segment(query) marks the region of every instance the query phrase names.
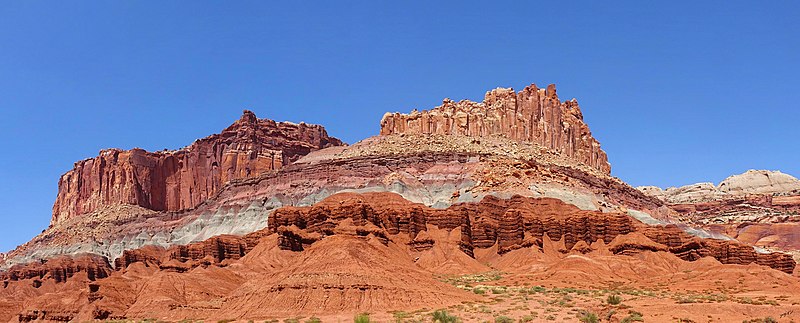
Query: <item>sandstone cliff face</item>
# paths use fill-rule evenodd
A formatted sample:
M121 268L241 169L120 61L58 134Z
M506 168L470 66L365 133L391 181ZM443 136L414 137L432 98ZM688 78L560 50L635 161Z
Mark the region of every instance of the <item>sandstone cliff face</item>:
M76 273L85 272L89 280L101 279L109 276L113 270L104 257L93 255L83 255L76 257L69 257L65 256L53 258L43 262L24 265L18 265L6 271L0 273L0 280L6 282L30 279L38 280L51 279L57 283L61 283L65 282Z
M359 236L373 235L387 241L391 235L406 235L412 250L428 250L437 242L426 238L418 239L419 235L433 225L441 229L451 230L459 228L461 233L460 249L472 257L476 248L489 248L497 244L499 254L530 247L541 249L545 239L563 242L563 252L581 249L598 241L610 245L610 251L616 254L630 255L644 251L668 251L687 261L694 261L704 257L713 257L724 264L759 264L792 274L796 265L791 255L780 253L757 253L753 247L733 241L702 239L688 234L676 226L647 226L622 213L607 213L581 210L556 199L515 196L507 200L487 195L481 202L456 204L446 209L434 209L409 202L394 194L380 193L360 194L340 193L310 207L285 207L275 211L270 218L269 230L281 235L281 248L300 252L307 246L328 236L342 233L340 224L346 221L354 226L350 231ZM642 238L620 242L616 239L631 234L638 234Z
M540 89L532 84L518 93L511 89L500 88L487 92L483 101L479 103L466 100L455 102L446 98L442 105L431 110L419 112L415 110L409 114L391 113L385 114L381 121L381 135L398 134L439 134L483 137L493 135L501 135L516 140L533 142L563 154L607 174L611 172L605 151L600 148L600 144L591 134L576 100L561 102L557 96L555 86L551 84L545 89Z
M54 205L51 226L73 217L94 211L104 206L119 204L136 205L159 211L176 211L194 207L211 197L226 183L231 180L251 177L280 168L315 150L333 146L343 145L342 141L328 136L323 126L282 122L256 118L251 111L244 111L241 118L220 133L196 141L188 147L177 151L149 152L139 149L125 151L117 149L102 150L98 157L76 162L75 167L60 178L57 198Z

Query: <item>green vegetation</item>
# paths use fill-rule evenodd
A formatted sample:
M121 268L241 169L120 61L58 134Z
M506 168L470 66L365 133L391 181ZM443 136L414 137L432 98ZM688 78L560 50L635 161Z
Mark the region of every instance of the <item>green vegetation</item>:
M492 294L502 294L506 292L505 288L501 287L493 287L492 290Z
M578 316L580 322L587 323L597 323L600 321L599 320L598 316L594 313L586 311L581 311Z
M312 317L304 321L306 323L321 323L321 320L319 318L315 317L312 316Z
M618 295L609 295L606 300L607 303L611 305L617 305L621 303L622 301L622 297Z
M501 273L496 271L489 272L478 274L471 274L452 277L442 276L438 277L440 281L457 286L462 285L469 285L473 283L477 283L500 280L502 277Z
M397 311L392 313L394 318L396 322L404 322L404 319L406 319L410 317L411 316L409 313L402 311Z
M771 317L768 317L764 318L754 319L748 320L744 320L743 323L777 323L777 320Z
M632 311L630 311L628 316L624 318L621 322L622 323L642 322L644 321L643 316L640 312Z
M368 313L363 313L356 315L354 318L354 323L370 323L371 321Z
M499 316L495 317L495 323L514 323L515 321L515 320L509 317L505 316Z
M454 323L459 322L459 318L453 315L449 315L446 310L442 309L440 310L434 311L432 314L433 318L433 322L444 323Z

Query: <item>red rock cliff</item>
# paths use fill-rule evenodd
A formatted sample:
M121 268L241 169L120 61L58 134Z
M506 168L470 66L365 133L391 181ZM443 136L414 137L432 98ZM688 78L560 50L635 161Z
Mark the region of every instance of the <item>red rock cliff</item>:
M381 121L381 135L402 133L415 134L434 134L484 136L499 134L515 140L534 142L571 157L577 161L593 167L605 173L610 173L610 165L604 152L584 121L576 100L561 102L557 96L555 86L551 84L545 89L540 89L532 84L516 94L513 89L500 88L487 92L482 104L466 100L455 102L446 98L442 105L431 110L419 112L415 110L408 114L386 113Z
M61 176L57 198L53 207L51 226L74 216L91 212L106 205L121 204L132 204L159 211L171 211L192 208L217 193L222 186L230 180L255 176L284 166L315 150L344 144L338 139L329 137L322 126L258 119L251 111L244 111L242 117L220 133L196 141L188 147L177 151L149 152L138 148L126 151L115 149L103 150L98 157L77 162L72 170Z

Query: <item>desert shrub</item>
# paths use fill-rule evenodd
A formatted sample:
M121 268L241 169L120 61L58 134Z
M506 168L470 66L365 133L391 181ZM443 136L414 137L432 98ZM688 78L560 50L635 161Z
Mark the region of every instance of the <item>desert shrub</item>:
M295 318L288 318L290 319L286 319L285 318L284 323L300 323L299 319Z
M435 322L444 323L455 323L459 321L457 317L453 315L449 315L446 310L442 309L440 310L434 311L432 314L434 323Z
M621 323L622 323L643 322L644 320L641 313L635 311L631 311L629 315L622 320Z
M485 293L485 289L481 288L474 288L473 291L475 294L484 295Z
M587 323L597 323L600 321L599 320L598 316L594 313L589 312L585 311L582 311L579 315L578 317L580 322Z
M747 320L744 320L743 323L777 323L777 320L771 317L767 317L763 318Z
M527 315L523 317L519 320L519 323L524 323L533 322L534 318L534 317L530 315Z
M621 296L617 295L609 295L606 300L608 304L613 305L617 305L621 303L622 301L622 300Z
M313 316L303 322L308 323L321 323L321 320L318 318Z
M691 296L684 296L686 297L681 296L677 297L676 302L676 303L681 304L693 303L697 303L697 298L693 296L689 295Z
M546 291L546 288L545 288L541 286L535 286L531 288L531 292L536 293L542 293Z
M403 322L406 318L410 317L409 313L402 311L397 311L392 313L394 318L396 322Z
M354 318L354 323L371 323L370 318L368 313L363 313L356 315Z
M505 316L499 316L495 317L495 323L514 323L515 321L515 320L509 317Z

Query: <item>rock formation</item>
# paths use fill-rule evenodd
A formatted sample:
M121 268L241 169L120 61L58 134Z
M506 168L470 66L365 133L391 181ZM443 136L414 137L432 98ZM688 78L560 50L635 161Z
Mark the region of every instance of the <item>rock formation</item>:
M790 175L778 171L756 170L749 170L745 173L728 177L719 184L719 190L724 193L729 195L762 194L777 194L781 195L794 194L800 194L800 180Z
M685 261L703 262L702 266L759 264L791 274L796 264L789 255L777 253L756 253L752 247L732 241L702 239L691 236L675 226L647 226L624 214L582 210L556 199L515 196L507 200L487 195L481 202L457 204L441 210L410 202L397 194L385 193L339 193L308 207L282 207L272 214L268 228L240 237L226 235L191 244L166 248L151 246L125 251L112 269L103 257L89 256L55 258L45 262L16 266L0 276L0 319L68 321L77 320L129 320L156 316L162 319L227 317L249 319L281 315L315 314L322 312L400 310L457 304L464 300L480 300L478 295L432 279L440 270L483 274L491 268L481 263L490 262L509 275L514 272L530 275L538 271L511 266L534 264L538 270L556 270L535 282L560 280L558 273L586 272L594 275L608 267L619 270L608 283L617 286L622 281L652 281L654 272L674 283ZM744 279L746 273L766 269L730 266L719 269L727 274L718 279ZM638 269L652 271L627 273L628 261L646 261ZM578 259L588 260L587 265L570 263ZM790 276L781 273L783 282Z
M776 171L750 170L742 174L730 176L717 185L710 183L699 183L676 188L672 187L665 190L652 186L638 188L641 192L664 201L672 210L676 211L678 220L691 226L705 229L710 232L730 236L742 242L777 251L789 252L800 256L800 241L796 232L800 227L800 180L792 176Z
M744 173L731 176L725 179L718 185L709 182L699 183L678 187L663 189L653 186L643 186L638 188L644 193L661 199L670 204L678 204L708 202L731 198L740 198L750 195L766 195L783 196L800 195L800 180L792 176L778 171L756 170L749 170Z
M419 248L420 241L415 238L430 225L446 230L461 229L460 249L472 257L475 248L489 248L497 244L499 254L526 247L542 247L544 237L554 241L563 241L565 250L570 250L581 241L590 245L599 240L607 245L620 236L638 232L650 240L636 244L620 243L613 245L612 252L619 254L629 254L645 250L654 251L670 251L686 261L694 261L704 257L713 257L725 264L744 264L757 263L789 273L794 272L795 262L790 255L779 253L758 253L752 247L732 241L703 239L689 235L675 225L651 227L634 220L625 214L581 210L556 199L535 199L518 196L506 200L487 195L481 202L456 204L446 209L434 209L411 203L394 194L376 193L361 195L345 193L335 195L311 207L285 207L275 211L270 218L270 230L280 234L286 242L285 249L299 251L303 250L300 246L312 244L328 235L336 234L342 222L352 223L354 235L363 236L372 235L387 240L389 235L407 235L413 250L425 250L431 247ZM298 241L305 232L317 234L315 238ZM424 238L423 246L436 243ZM281 230L286 227L298 228L287 232ZM660 248L651 247L656 243L664 246Z
M93 255L80 255L82 256L71 257L63 256L50 259L40 263L33 263L25 265L20 265L13 267L9 270L0 273L0 281L16 281L29 279L40 280L51 279L57 283L62 283L66 281L75 274L81 272L86 273L89 280L94 280L108 277L113 270L109 265L105 258Z
M599 143L591 134L576 100L560 101L556 93L555 85L551 84L545 89L540 89L532 84L518 93L509 88L500 88L487 92L483 101L479 103L466 100L455 102L446 98L442 105L431 110L419 112L415 110L408 114L386 113L381 120L381 135L400 134L440 134L482 137L493 135L501 135L515 140L533 142L563 154L608 174L610 169L606 154L600 147Z
M709 276L724 286L743 285L771 293L789 293L800 305L800 282L792 274L797 265L789 254L765 251L731 239L703 239L709 234L673 220L716 210L737 212L743 208L779 210L785 223L800 202L793 190L796 180L783 175L754 173L716 185L704 184L668 191L652 187L638 190L611 176L606 156L592 136L575 101L560 102L553 86L541 90L532 85L517 93L508 88L489 91L482 103L449 101L431 111L384 115L380 134L347 147L317 126L259 120L250 111L225 130L177 151L105 150L99 157L79 162L61 178L51 226L37 237L0 258L0 320L124 320L156 317L161 320L270 320L287 316L327 314L323 321L342 320L341 313L413 311L423 307L453 309L483 300L484 284L515 284L526 287L511 292L529 295L529 287L547 282L551 287L585 283L590 289L615 289L622 285L653 290L694 288L703 292L712 289ZM742 241L780 241L782 236L796 240L796 225L741 231ZM671 204L671 194L693 202ZM509 277L487 278L490 269ZM448 285L447 280L477 279Z
M254 248L259 243L261 238L266 235L266 231L258 231L242 236L222 235L186 245L175 245L166 249L158 246L147 246L137 249L123 251L123 255L114 261L114 268L119 271L134 263L143 263L172 271L183 272L199 265L207 266L212 265L224 266L229 261L239 259Z
M323 126L258 119L251 111L244 111L242 117L220 133L196 141L188 147L175 151L150 152L140 149L127 150L111 149L101 151L98 157L77 162L72 170L61 176L58 186L58 194L54 205L51 226L73 217L92 212L108 205L123 204L138 205L155 211L176 211L194 207L216 194L224 184L232 180L252 177L281 168L314 150L343 144L340 140L328 136Z

